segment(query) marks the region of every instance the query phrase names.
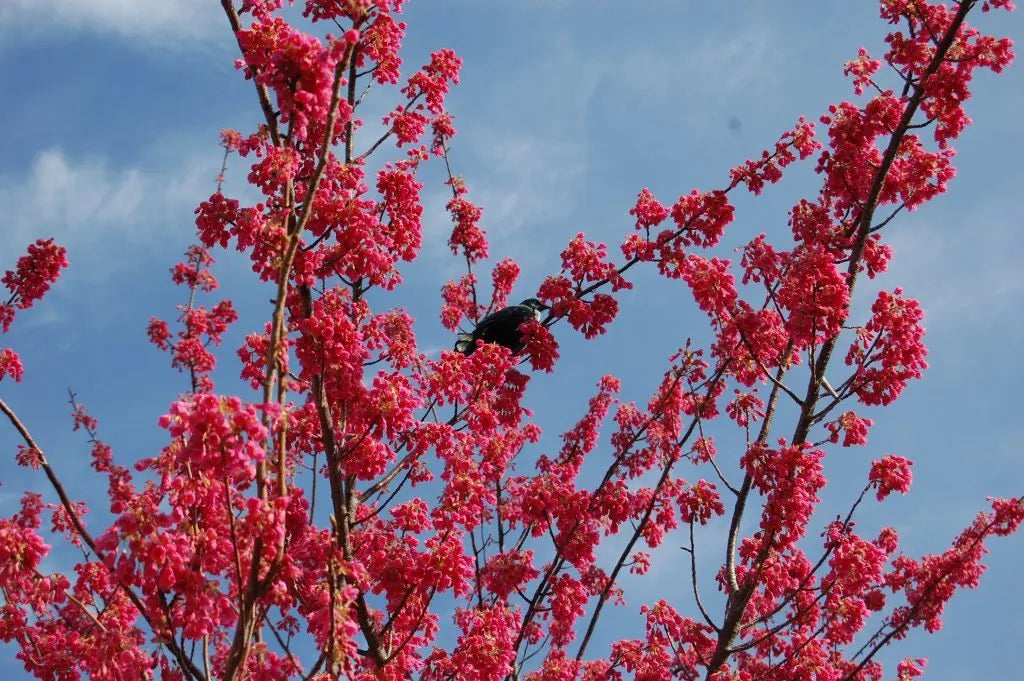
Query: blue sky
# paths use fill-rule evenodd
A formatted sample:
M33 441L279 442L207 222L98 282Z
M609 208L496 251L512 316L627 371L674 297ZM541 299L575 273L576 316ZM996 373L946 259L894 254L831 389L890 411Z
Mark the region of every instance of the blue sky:
M150 455L164 443L155 420L187 385L144 336L150 315L171 319L182 296L165 274L193 237L192 211L212 190L221 159L215 136L221 128L252 129L258 112L252 88L231 67L237 50L217 3L203 0L140 4L137 0L6 0L0 7L0 203L5 209L0 267L9 268L32 239L53 236L68 248L71 267L43 303L21 315L3 342L21 353L27 373L23 384L0 383L0 394L33 430L77 498L100 500L82 438L70 432L65 393L70 385L101 423L101 432L122 461ZM468 0L413 0L407 7L406 65L417 67L434 48L451 47L465 60L461 83L448 101L459 129L451 159L484 212L494 257L513 257L524 267L517 295L530 296L543 276L558 270L558 252L577 231L615 246L632 226L627 211L644 185L666 202L691 189L722 186L729 168L757 154L802 115L815 120L829 103L853 97L841 65L863 45L876 54L887 27L877 19L875 3L686 3L654 0L632 4L560 0L481 3ZM1019 404L1024 296L1021 242L1024 68L1016 64L1004 75L978 74L967 110L975 123L958 143L957 175L948 194L893 223L894 263L879 285L903 287L924 302L930 368L894 407L877 413L868 448L836 451L828 458L822 522L845 510L863 483L870 459L892 452L915 459L913 494L866 507L860 527L896 526L911 554L943 549L989 497L1024 493L1023 426ZM555 377L535 377L530 398L549 441L578 417L599 375L610 372L622 378L624 398L646 402L671 352L689 337L706 342L705 322L682 289L642 272L608 335L584 344L565 325L556 328L564 355ZM994 543L982 587L951 602L942 633L911 638L897 653L930 658L930 679L1007 678L1020 672L1016 642L1024 639L1024 588L1018 578L1024 543L1016 537ZM447 253L443 187L436 167L427 178L424 252L404 273L412 285L377 304L404 305L415 315L422 349L449 347L453 340L438 322L439 286L462 269ZM787 207L818 190L810 164L801 165L759 199L737 197L737 217L720 250L724 256L759 232L785 236ZM688 583L677 579L678 542L657 553L652 578L627 586L630 604L603 622L599 642L634 634L638 604L666 596L691 615ZM240 392L232 349L267 313L269 292L255 288L244 264L221 252L217 274L243 316L225 341L220 389ZM43 480L13 465L15 437L0 424L0 514L13 514L23 488L43 489ZM975 14L986 30L1024 39L1024 14ZM721 531L711 527L703 538L705 576L718 560ZM229 167L227 191L246 200L245 168L237 163ZM22 674L10 648L0 647L0 671L12 679ZM365 114L368 130L395 101L384 97ZM55 554L49 564L60 568L70 556ZM859 305L873 296L874 287L860 290Z

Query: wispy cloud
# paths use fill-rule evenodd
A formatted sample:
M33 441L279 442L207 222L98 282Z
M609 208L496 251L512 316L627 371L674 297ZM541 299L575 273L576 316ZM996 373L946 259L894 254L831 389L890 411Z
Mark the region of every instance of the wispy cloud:
M485 75L470 73L462 87L484 88L480 111L458 111L460 115L486 120L454 141L456 172L465 172L472 199L484 208L484 221L495 257L514 256L528 279L534 269L557 268L557 254L578 230L597 240L619 239L620 233L606 234L591 206L602 202L603 196L588 202L583 198L618 172L610 163L620 145L632 145L638 131L623 128L613 137L594 137L605 120L631 120L630 109L652 107L695 134L724 128L722 119L706 119L706 108L687 104L725 97L747 102L752 93L782 99L776 79L766 75L785 71L778 65L791 56L776 46L779 33L771 26L749 24L738 31L718 30L703 36L695 48L680 51L673 45L635 47L624 53L612 50L596 51L591 45L560 38L549 44L544 52L527 56L522 64L499 79L476 80ZM633 193L626 192L616 228L629 228L625 216Z
M567 141L561 141L534 136L496 137L480 145L482 161L493 169L485 181L477 183L476 194L485 209L485 222L493 240L499 243L514 238L519 231L549 220L563 218L568 214L586 169L583 146Z
M76 261L86 266L74 268L78 275L98 280L130 250L178 241L173 228L177 225L191 233L192 211L195 204L212 190L216 172L214 154L186 154L171 164L148 167L117 167L104 157L71 159L59 148L42 151L28 168L0 176L0 203L5 206L5 242L17 256L34 239L52 237L69 249ZM102 260L103 267L88 266ZM119 257L108 257L115 251Z
M195 42L223 32L225 22L218 14L220 10L216 3L205 0L176 0L172 2L141 2L136 0L5 0L0 5L0 28L0 32L26 31L51 32L54 28L85 29L164 44Z
M1003 323L1020 327L1020 316L1016 311L1024 301L1024 271L1020 266L1021 250L1018 237L1019 219L1012 215L1007 196L990 197L954 214L930 211L929 215L908 219L889 239L896 253L888 279L905 288L908 294L921 299L929 328L942 328L951 332L971 333L971 325L986 325L994 319L1003 318Z
M760 92L775 92L779 75L784 72L779 66L787 59L787 51L778 47L779 37L771 25L748 25L737 31L727 33L711 29L697 44L682 52L669 45L652 46L646 50L636 50L624 55L610 54L604 72L624 89L622 101L628 103L631 96L638 96L658 106L669 106L673 115L687 119L706 115L710 109L703 102L736 99L749 105L750 97ZM720 133L720 122L716 121L715 131Z

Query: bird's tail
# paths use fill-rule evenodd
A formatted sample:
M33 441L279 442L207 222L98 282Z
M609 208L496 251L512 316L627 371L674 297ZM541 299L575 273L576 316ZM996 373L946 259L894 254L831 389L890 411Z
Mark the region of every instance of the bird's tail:
M475 350L475 344L471 333L459 333L457 339L454 349L458 352L468 356L470 354Z

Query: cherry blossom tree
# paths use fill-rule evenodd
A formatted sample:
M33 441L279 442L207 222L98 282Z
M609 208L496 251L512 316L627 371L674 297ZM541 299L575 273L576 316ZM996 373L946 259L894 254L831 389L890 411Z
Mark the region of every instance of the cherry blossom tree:
M801 118L760 154L666 204L642 188L618 248L574 235L535 295L551 308L545 320L524 325L525 354L486 344L472 354L421 352L410 316L394 301L404 285L402 267L421 252L424 192L450 193L451 251L466 273L441 288L440 319L453 333L506 304L521 269L510 258L496 261L485 286L480 271L492 254L467 182L455 174L447 156L456 132L445 98L459 78L460 58L443 48L403 78L401 0L305 0L300 20L277 0L221 0L227 24L238 41L238 73L251 82L264 120L256 130L222 132L225 161L238 158L262 199L248 206L218 190L196 208L197 242L171 271L185 301L172 322L153 317L148 337L188 379L159 422L167 444L147 458L120 463L84 406L72 394L73 428L82 432L109 499L110 524L93 528L31 430L3 400L0 409L22 440L16 461L44 474L56 496L24 495L19 512L0 520L0 640L16 642L24 669L41 679L529 679L549 681L576 679L881 679L879 652L919 628L934 632L953 593L979 584L986 540L1015 532L1024 518L1024 498L996 499L938 555L907 556L894 529L863 537L854 523L858 507L910 490L912 461L895 453L879 457L848 507L833 522L815 524L825 456L866 443L873 421L855 410L890 405L926 367L921 306L900 288L877 291L865 316L851 310L851 295L886 269L894 251L885 241L890 223L947 190L975 70L1001 71L1012 60L1011 41L971 28L971 12L1013 9L1009 0L880 0L881 17L891 25L881 56L861 51L845 65L855 97L829 106L817 122ZM604 375L554 450L540 447L542 422L522 405L535 372L556 372L563 363L552 330L590 338L613 331L622 293L642 267L658 272L666 287L685 285L709 324L666 360L662 378L645 405L621 401L619 378ZM733 261L708 256L734 219L732 192L762 193L800 162L813 162L821 188L789 211L789 234L759 235ZM256 279L277 288L267 319L233 354L219 351L224 333L238 318L230 299L219 299L214 257L223 248L248 256ZM41 238L1 278L10 295L0 309L3 333L43 296L69 262L62 246ZM645 575L654 549L671 536L686 542L677 570L692 582L692 599L639 603L622 586L624 572ZM599 649L594 635L616 604L639 611L646 625ZM400 97L377 138L360 136L360 106L381 92ZM44 572L47 528L81 555L69 573ZM220 394L211 376L218 361L234 362L252 394ZM15 349L0 349L0 380L27 380ZM721 547L696 541L697 529L718 521L727 528ZM448 186L424 187L417 172L428 163L442 166ZM903 681L922 675L923 659L904 659L890 674ZM724 556L715 575L698 574L698 550ZM716 437L744 443L736 456L719 458ZM610 564L598 559L602 545L620 547Z

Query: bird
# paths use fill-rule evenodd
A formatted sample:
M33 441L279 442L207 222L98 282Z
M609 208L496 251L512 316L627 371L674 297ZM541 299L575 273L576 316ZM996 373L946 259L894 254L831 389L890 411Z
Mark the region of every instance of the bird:
M536 298L529 298L516 305L510 306L485 316L477 325L471 333L460 333L454 349L469 357L476 349L478 340L484 343L493 343L509 349L516 355L524 349L524 343L519 327L524 323L532 320L540 322L542 317L541 312L549 308Z

